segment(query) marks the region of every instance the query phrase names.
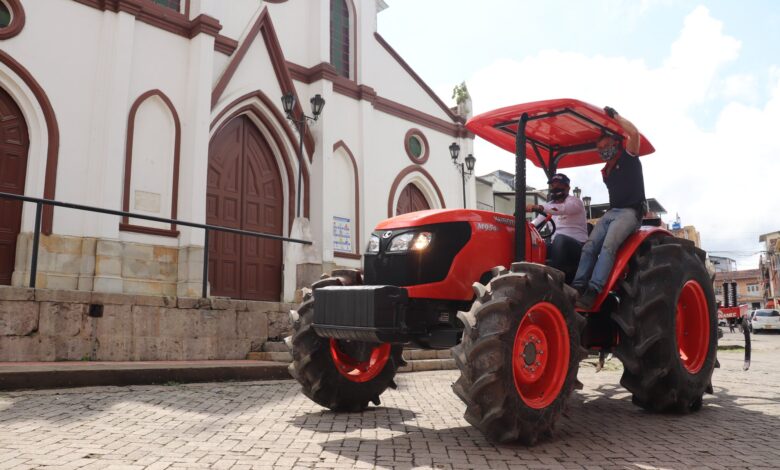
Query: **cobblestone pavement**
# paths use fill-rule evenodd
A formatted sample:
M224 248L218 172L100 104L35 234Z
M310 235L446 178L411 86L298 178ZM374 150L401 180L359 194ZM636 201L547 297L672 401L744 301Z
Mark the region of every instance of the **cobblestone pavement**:
M585 387L573 396L553 438L532 447L491 445L462 419L464 407L449 388L458 371L444 371L399 375L399 389L382 395L382 406L360 414L332 414L299 395L297 384L291 381L94 388L0 394L0 468L235 468L498 468L778 468L780 464L780 335L759 335L751 371L741 371L741 352L720 352L722 368L715 371L715 396L707 396L702 411L686 416L648 414L633 406L627 393L619 385L620 369L615 362L598 374L590 364L584 364L579 376Z

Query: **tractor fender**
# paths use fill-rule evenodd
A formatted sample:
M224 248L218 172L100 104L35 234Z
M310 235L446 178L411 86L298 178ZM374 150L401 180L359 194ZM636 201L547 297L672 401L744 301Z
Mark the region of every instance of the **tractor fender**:
M603 302L621 279L625 276L629 261L639 247L644 241L653 236L673 236L673 234L664 228L653 226L643 226L627 238L621 246L616 255L615 262L605 287L596 299L591 310L595 312L599 310Z

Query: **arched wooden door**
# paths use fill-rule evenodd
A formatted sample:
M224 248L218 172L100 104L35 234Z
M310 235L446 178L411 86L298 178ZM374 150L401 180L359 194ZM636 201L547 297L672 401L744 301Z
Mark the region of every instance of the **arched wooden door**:
M222 226L278 235L283 235L283 197L281 175L272 151L254 124L245 116L240 116L228 123L212 140L209 151L207 194L207 223ZM209 279L212 295L251 300L263 300L278 301L281 295L282 241L212 232L209 247Z
M29 138L27 126L21 111L9 94L0 87L0 191L17 194L24 194L29 144ZM16 241L21 228L22 202L0 199L0 285L10 285L15 261Z
M417 186L410 182L401 192L399 198L396 209L396 215L398 215L417 211L430 209L428 202L421 190Z

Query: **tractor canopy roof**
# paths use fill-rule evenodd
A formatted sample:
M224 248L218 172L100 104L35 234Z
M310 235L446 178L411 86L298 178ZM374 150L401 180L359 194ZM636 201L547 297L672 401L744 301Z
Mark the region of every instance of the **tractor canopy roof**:
M514 154L516 149L516 136L519 120L523 114L528 114L528 121L526 125L526 155L535 165L550 173L557 169L584 166L603 162L596 150L596 143L604 132L626 138L625 131L601 109L588 103L573 99L556 99L515 105L484 113L470 119L465 126L478 136ZM641 139L640 156L654 152L654 148L642 134Z

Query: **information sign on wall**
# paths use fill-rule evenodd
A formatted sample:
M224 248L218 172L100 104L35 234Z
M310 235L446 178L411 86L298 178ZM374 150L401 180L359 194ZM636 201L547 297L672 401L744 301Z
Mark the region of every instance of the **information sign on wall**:
M335 252L353 253L351 230L351 219L337 216L333 216L333 248Z

